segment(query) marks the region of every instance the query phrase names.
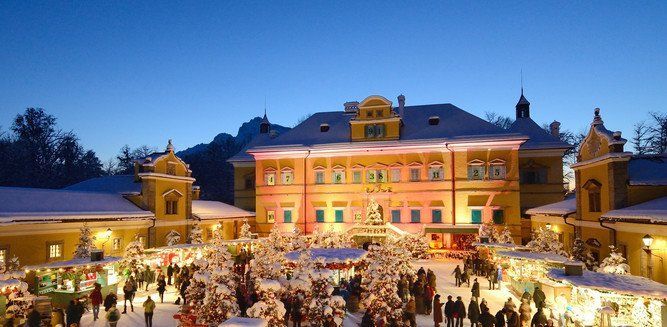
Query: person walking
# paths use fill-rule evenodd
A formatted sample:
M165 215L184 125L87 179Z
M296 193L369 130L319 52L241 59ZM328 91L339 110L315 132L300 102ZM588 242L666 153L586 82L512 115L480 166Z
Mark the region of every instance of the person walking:
M361 327L374 327L374 319L372 311L370 309L366 309L366 310L362 318Z
M166 290L167 281L166 283L163 275L159 275L162 277L160 278L158 278L157 285L157 290L159 294L161 303L164 303L164 294Z
M121 315L119 311L116 307L116 304L113 304L108 311L106 315L106 318L110 327L116 327L120 319Z
M530 324L530 327L542 327L547 326L548 320L546 316L543 311L543 307L538 307L536 313L533 317Z
M496 280L498 284L497 287L499 291L502 287L502 280L503 282L502 275L502 267L500 266L498 266L496 274Z
M432 306L433 312L434 327L440 327L440 325L443 321L443 310L442 312L443 303L441 303L439 294L436 294L434 297Z
M106 295L103 303L105 310L105 312L108 312L112 306L116 305L117 303L117 296L113 291Z
M99 318L100 305L101 305L103 301L103 297L101 291L101 284L95 282L93 291L91 292L89 296L92 306L93 315L94 319L93 321L97 321Z
M544 308L544 303L546 299L546 296L544 292L537 286L535 286L534 291L532 297L533 300L536 308Z
M146 285L145 290L148 291L149 285L154 282L154 280L155 276L153 271L151 270L149 265L147 265L145 266L144 275L144 280Z
M186 280L181 281L180 290L180 295L183 300L183 304L187 304L186 297L186 291L190 284L190 280L188 279L184 279Z
M527 327L530 325L531 317L531 308L529 300L523 299L522 298L522 302L519 308L519 315L521 322L521 326L523 327Z
M513 309L507 309L506 312L507 317L506 321L507 327L521 327L521 321L518 313Z
M416 304L415 297L411 296L408 301L406 305L405 311L405 317L409 322L411 327L416 327Z
M494 327L505 327L506 325L506 311L508 311L504 308L503 308L497 312L495 316L495 322L496 326Z
M133 298L134 288L131 281L128 278L125 283L123 287L124 299L124 309L122 313L122 314L126 314L127 312L127 302L129 301L132 313L133 311L134 313L132 300Z
M496 285L498 282L498 276L495 272L495 271L492 266L489 275L489 282L490 286L489 289L491 290L495 290L496 286Z
M480 286L478 282L477 278L475 278L471 289L472 297L476 302L479 301L480 293Z
M457 327L463 327L463 321L466 317L466 309L461 296L457 296L457 300L454 304L454 314L455 322L454 326Z
M171 262L170 262L168 267L167 268L167 284L171 286L172 284L172 277L174 273L174 267L173 267Z
M80 324L81 318L84 312L84 310L83 306L79 304L77 299L72 299L74 300L71 300L66 309L66 317L67 325L69 326L72 324L76 324L78 327Z
M446 305L445 303L444 313L446 320L446 326L449 327L454 327L454 302L451 295L448 295Z
M41 325L41 321L42 319L40 314L35 307L31 305L29 308L29 313L26 318L27 318L27 321L25 325L27 327L40 327Z
M489 308L485 306L483 309L480 304L481 313L479 319L479 323L481 327L494 327L496 324L496 320L494 316L489 312Z
M156 305L154 301L153 301L149 295L146 300L143 304L146 327L152 327L152 321L154 312Z
M471 298L468 308L468 319L470 320L471 326L472 327L479 327L479 323L480 309L478 304L476 300L472 299Z
M437 291L436 284L436 278L437 280L435 273L430 269L428 269L427 272L427 281L429 286L431 286L434 291Z
M293 322L293 327L301 327L302 313L303 301L301 297L301 294L298 294L294 300L291 310L291 318Z
M461 279L462 273L461 269L459 265L457 265L452 274L455 276L455 283L457 287L460 287L461 283Z

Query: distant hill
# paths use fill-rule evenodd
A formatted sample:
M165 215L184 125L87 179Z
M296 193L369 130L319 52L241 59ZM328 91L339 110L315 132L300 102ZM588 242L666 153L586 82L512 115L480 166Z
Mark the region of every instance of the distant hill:
M201 186L201 193L202 199L222 201L226 203L233 204L233 168L231 164L227 163L227 159L239 152L251 139L259 133L259 127L262 117L255 117L241 125L235 137L227 133L221 133L215 136L210 143L201 143L176 153L180 157L189 164L194 176L197 180L195 184ZM275 124L271 124L271 129L276 131L279 135L289 130L290 128Z

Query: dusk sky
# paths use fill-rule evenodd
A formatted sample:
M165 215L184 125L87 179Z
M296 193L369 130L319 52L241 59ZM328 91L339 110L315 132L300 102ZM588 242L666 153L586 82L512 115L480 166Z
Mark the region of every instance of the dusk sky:
M318 1L252 2L154 1L142 3L114 1L43 2L0 1L0 127L6 132L14 116L28 107L41 107L58 118L59 127L76 132L86 148L92 148L103 161L115 155L122 145L138 146L144 143L162 149L170 137L178 150L209 140L220 132L235 134L241 123L262 114L266 97L270 121L291 126L304 114L320 111L342 110L344 101L361 100L370 94L381 94L396 103L396 95L405 94L407 104L451 103L480 116L487 110L513 116L520 89L520 71L523 70L526 97L532 102L532 117L540 124L560 120L564 129L582 131L591 120L594 107L600 107L607 128L621 131L629 139L633 123L647 118L649 111L667 111L667 2L568 2L564 1L490 2L418 2Z

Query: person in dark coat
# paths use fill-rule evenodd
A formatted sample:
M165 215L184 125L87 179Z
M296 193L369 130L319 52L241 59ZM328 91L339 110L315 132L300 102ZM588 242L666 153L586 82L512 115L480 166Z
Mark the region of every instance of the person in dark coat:
M110 292L105 298L103 303L105 310L105 312L110 310L109 309L114 305L117 304L117 297L115 293L114 292Z
M163 275L160 275L160 278L158 278L157 285L157 290L159 294L161 302L162 303L164 303L164 294L166 290L166 286L167 284L165 280Z
M468 307L468 319L470 320L471 326L472 327L478 327L480 313L480 309L478 303L473 299L471 299L471 300Z
M66 309L66 317L67 325L70 326L71 324L75 324L78 326L80 325L80 321L82 316L84 312L84 310L83 306L78 304L78 302L76 299L72 300L71 300L67 308Z
M479 323L481 327L494 327L496 324L496 320L492 314L490 314L488 307L483 307L485 308L481 309L481 314L479 319Z
M457 287L460 287L462 282L461 280L462 274L461 268L458 264L452 274L455 276L455 283Z
M172 285L172 278L174 274L174 268L172 265L172 263L171 262L167 268L167 283L168 285Z
M466 317L466 310L465 305L462 300L461 296L458 296L456 301L454 304L454 311L453 309L455 322L455 327L463 327L463 321Z
M447 327L453 327L454 323L454 302L451 295L448 295L446 305L445 303L444 314L446 319L446 323Z
M533 316L530 327L542 327L547 326L547 322L548 322L547 318L543 311L543 307L538 307L536 314Z
M283 303L285 310L284 318L285 322L285 326L289 326L289 321L291 316L292 306L294 301L291 296L287 295L289 294L285 294L281 297L280 301Z
M495 318L495 322L496 326L494 327L504 327L506 326L505 317L506 313L506 309L504 308L503 308L496 313Z
M31 306L30 311L27 317L27 321L26 326L29 327L40 327L41 323L41 316L39 312L37 311L35 307Z
M479 301L480 293L480 286L477 280L477 278L475 278L471 289L472 297L476 302Z
M440 296L441 295L437 294L434 296L432 310L433 308L433 315L434 325L435 327L439 327L440 325L443 321L443 313L442 309L443 305L440 300Z
M507 318L506 323L508 327L521 327L521 321L519 315L516 311L512 309L508 309L507 314L506 312Z
M367 309L365 312L360 326L363 327L375 327L373 314L370 309Z
M186 304L186 291L190 284L190 280L188 279L185 280L181 282L180 293L181 297L183 300L183 304Z
M492 266L489 271L488 277L487 277L489 281L489 289L491 290L495 290L496 285L498 281L497 274L496 275L495 270Z
M543 308L546 297L545 293L537 286L536 285L532 297L535 304L536 308Z
M94 290L90 293L89 297L92 305L92 309L94 318L94 322L95 321L99 319L99 313L100 305L101 305L103 301L103 297L101 291L101 284L95 282L94 286Z
M291 306L291 317L293 322L293 326L295 327L299 327L301 326L302 314L302 310L303 302L299 294L294 300Z

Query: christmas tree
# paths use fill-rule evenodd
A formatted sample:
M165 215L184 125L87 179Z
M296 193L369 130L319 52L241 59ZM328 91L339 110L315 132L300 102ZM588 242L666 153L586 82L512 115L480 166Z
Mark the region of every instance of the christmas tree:
M509 244L514 244L514 240L511 234L511 230L506 225L501 232L497 237L497 238L496 242L500 243Z
M422 232L414 234L408 233L401 236L396 241L400 243L398 246L408 251L412 259L424 259L428 257L428 253L429 247L427 239L425 234L422 230Z
M492 222L488 221L480 225L478 233L479 238L486 237L488 238L489 242L493 243L498 241L498 235L496 230Z
M204 269L198 269L192 276L190 280L190 284L187 288L185 294L186 299L188 305L192 308L195 313L200 314L199 310L202 306L207 290L207 286L210 281L210 276L209 272Z
M269 326L283 326L285 322L284 317L286 310L284 304L276 297L281 288L279 283L275 280L265 280L258 280L258 291L260 300L247 310L248 316L252 318L261 318L267 320Z
M291 234L286 235L286 239L285 241L287 245L288 249L285 251L300 251L309 248L305 237L301 233L300 229L295 225Z
M563 244L558 240L558 236L555 232L550 229L545 229L539 228L533 232L532 240L525 246L530 249L531 252L552 253L564 256L569 257L567 253L563 248Z
M354 242L351 235L347 233L335 231L333 225L326 231L321 232L316 228L311 235L311 239L310 248L347 248L355 246Z
M397 292L397 288L399 277L399 272L395 258L400 257L400 248L391 244L391 242L386 242L383 246L373 245L369 247L369 252L367 256L368 268L363 272L362 279L362 288L367 291L363 293L363 303L366 309L369 309L378 316L388 320L401 321L403 315L402 306L402 302Z
M366 217L365 224L370 225L380 225L385 224L380 209L379 205L373 197L371 197L367 206L366 213Z
M88 226L84 224L80 229L79 241L73 255L73 258L78 259L83 259L87 258L90 259L91 251L94 247L93 242L95 238L92 236L92 232Z
M128 243L125 249L123 258L120 263L121 268L128 270L133 270L143 265L142 259L143 259L144 246L139 240L138 234L134 240Z
M578 237L574 241L571 255L571 259L579 261L585 263L587 269L592 270L596 269L597 263L594 258L590 251L586 250L585 242Z
M248 239L252 238L251 227L248 223L248 220L246 219L245 218L243 224L240 229L240 233L239 238L244 239Z
M329 280L331 276L332 272L328 270L317 270L310 273L311 285L311 292L310 303L308 307L308 318L310 325L317 326L323 326L327 316L332 316L337 326L342 326L343 319L345 312L345 301L339 296L331 296L334 289Z
M180 242L181 236L176 230L170 230L170 232L165 236L166 242L167 245L170 246L178 244Z
M192 227L190 231L189 237L191 245L192 244L202 244L203 242L202 230L198 223L195 223Z
M214 232L212 245L208 254L207 260L208 264L199 279L204 285L205 296L202 300L201 306L195 307L195 311L200 320L205 322L209 325L216 326L228 319L240 313L236 297L237 279L237 275L233 273L233 261L231 255L223 244L223 238L221 228L217 228ZM198 289L192 292L199 292L202 290ZM203 278L204 274L207 278Z
M622 254L618 253L616 248L612 244L610 247L610 253L608 257L604 259L597 270L599 272L625 275L630 273L630 268Z
M289 248L285 241L285 239L275 224L268 237L258 244L254 251L254 258L250 261L251 271L251 277L256 280L265 279L271 279L278 280L281 276L282 264L285 259L284 258L285 250Z

